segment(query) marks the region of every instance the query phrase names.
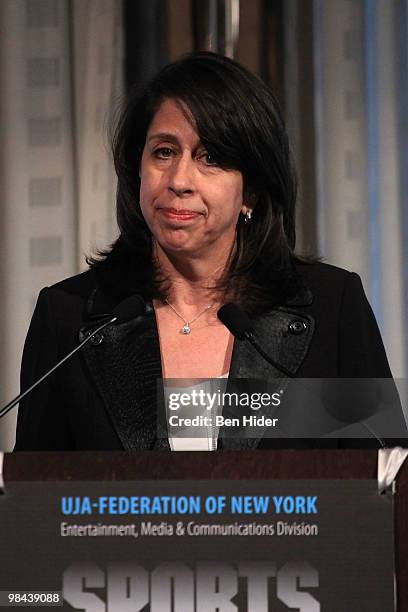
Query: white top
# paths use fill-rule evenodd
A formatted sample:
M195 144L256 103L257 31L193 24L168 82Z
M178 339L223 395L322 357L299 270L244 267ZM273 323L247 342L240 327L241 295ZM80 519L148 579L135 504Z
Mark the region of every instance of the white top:
M217 451L218 429L214 424L214 418L218 412L218 404L209 410L204 405L201 414L210 418L213 422L211 425L200 427L185 427L183 431L184 436L173 437L169 436L169 443L171 451ZM169 392L191 393L194 389L198 391L203 390L207 393L214 393L214 380L228 379L229 372L219 377L201 383L197 385L174 389L165 388L165 395L166 407L168 407ZM197 416L199 408L195 409L194 414L190 407L182 408L182 414L178 415L185 417ZM217 384L217 390L225 391L226 382L223 384ZM191 429L195 436L187 437L188 429ZM180 408L176 413L181 413ZM169 408L166 413L169 415Z

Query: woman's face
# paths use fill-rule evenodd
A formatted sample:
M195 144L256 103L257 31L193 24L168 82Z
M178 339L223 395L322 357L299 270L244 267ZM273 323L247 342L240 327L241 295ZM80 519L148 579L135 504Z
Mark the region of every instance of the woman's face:
M235 239L236 224L240 213L243 209L243 177L239 171L222 169L207 153L194 128L187 120L178 103L168 98L161 104L152 121L148 131L142 157L140 171L141 184L140 193L140 204L143 215L154 237L164 251L195 256L216 258L222 254L229 254Z

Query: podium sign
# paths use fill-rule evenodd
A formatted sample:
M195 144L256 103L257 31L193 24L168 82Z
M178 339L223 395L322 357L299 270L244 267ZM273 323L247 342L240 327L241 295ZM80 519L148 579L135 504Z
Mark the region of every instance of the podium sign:
M393 496L379 494L374 480L141 480L137 481L8 482L5 495L0 498L0 579L1 605L5 606L7 593L42 592L62 592L59 610L156 612L217 612L281 612L289 610L303 612L365 612L394 610Z

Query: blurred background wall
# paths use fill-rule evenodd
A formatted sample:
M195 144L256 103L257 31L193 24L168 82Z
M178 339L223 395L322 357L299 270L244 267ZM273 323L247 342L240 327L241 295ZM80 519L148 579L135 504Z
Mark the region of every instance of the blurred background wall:
M164 64L193 49L208 49L233 57L258 74L274 89L284 111L299 172L298 253L320 255L325 261L360 273L383 334L394 376L405 377L408 373L408 208L406 200L408 176L408 0L0 0L0 225L2 238L0 264L0 406L18 393L21 350L39 289L85 268L84 255L112 241L116 234L114 203L116 186L106 133L130 83L145 83ZM15 413L4 418L0 426L0 449L11 450L14 441Z

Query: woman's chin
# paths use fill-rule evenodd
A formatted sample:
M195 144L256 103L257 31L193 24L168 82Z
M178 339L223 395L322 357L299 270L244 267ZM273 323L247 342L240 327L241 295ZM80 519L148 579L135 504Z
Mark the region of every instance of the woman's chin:
M192 240L191 236L188 232L181 230L169 232L160 237L156 237L156 240L164 251L182 253L184 252L188 254L200 249L200 246L196 240Z
M184 255L187 257L197 253L198 249L187 242L181 243L183 242L170 242L170 241L160 245L163 250L164 251L170 254Z

